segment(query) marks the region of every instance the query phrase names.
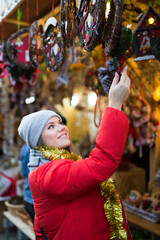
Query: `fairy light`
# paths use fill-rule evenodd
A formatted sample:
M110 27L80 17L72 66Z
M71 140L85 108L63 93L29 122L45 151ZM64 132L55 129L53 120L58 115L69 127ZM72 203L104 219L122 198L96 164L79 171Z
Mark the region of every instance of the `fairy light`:
M93 93L88 94L88 105L93 106L95 106L97 98L97 96L95 92L91 92Z
M157 86L157 87L154 92L153 97L156 102L159 102L160 100L160 86Z
M153 19L152 17L148 19L148 23L151 24L155 23L154 22L154 17Z
M71 105L74 106L78 105L79 100L77 95L73 95L71 101Z
M107 18L109 14L110 10L110 1L107 1L106 5L106 9L105 16Z
M35 101L35 97L33 96L30 97L25 99L25 102L26 104L30 104L34 102Z

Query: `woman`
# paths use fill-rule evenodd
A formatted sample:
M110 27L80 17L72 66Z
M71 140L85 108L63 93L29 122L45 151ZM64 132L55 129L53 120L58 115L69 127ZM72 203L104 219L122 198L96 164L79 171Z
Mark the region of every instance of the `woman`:
M20 135L26 142L32 150L30 152L30 162L28 166L30 170L29 181L34 203L35 213L34 229L38 240L42 239L57 240L89 240L132 239L127 226L123 208L119 197L115 190L113 183L109 178L115 171L119 165L127 137L128 131L128 120L125 114L121 110L122 105L129 95L130 84L130 80L127 74L127 69L124 70L120 79L116 72L109 94L109 105L104 111L103 116L96 140L96 146L91 152L88 158L83 159L79 156L70 152L69 148L71 143L67 127L62 124L61 117L54 112L46 110L41 111L27 115L22 120L18 130Z

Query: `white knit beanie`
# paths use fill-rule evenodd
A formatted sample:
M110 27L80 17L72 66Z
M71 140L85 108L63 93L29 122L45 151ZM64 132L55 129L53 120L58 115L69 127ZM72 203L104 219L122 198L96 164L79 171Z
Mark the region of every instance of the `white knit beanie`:
M37 146L38 141L40 137L44 127L46 123L51 117L56 116L60 118L61 119L60 115L59 115L53 111L47 110L40 110L42 111L35 112L25 116L26 117L23 117L20 124L18 128L18 132L21 138L27 143L30 148L33 148Z

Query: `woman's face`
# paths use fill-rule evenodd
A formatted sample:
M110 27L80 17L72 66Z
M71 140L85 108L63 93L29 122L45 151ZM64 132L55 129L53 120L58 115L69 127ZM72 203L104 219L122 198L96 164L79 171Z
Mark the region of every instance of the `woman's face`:
M50 118L45 125L44 129L43 129L41 137L42 137L42 140L45 146L50 147L60 148L64 148L68 147L71 143L70 139L69 138L69 133L68 129L58 117L54 116Z

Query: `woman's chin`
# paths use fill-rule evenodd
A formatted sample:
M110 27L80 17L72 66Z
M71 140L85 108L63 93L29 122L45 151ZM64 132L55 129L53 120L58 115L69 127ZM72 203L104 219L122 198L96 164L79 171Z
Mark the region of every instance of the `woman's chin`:
M71 141L70 140L66 140L64 143L60 144L60 146L58 148L64 149L71 145Z

